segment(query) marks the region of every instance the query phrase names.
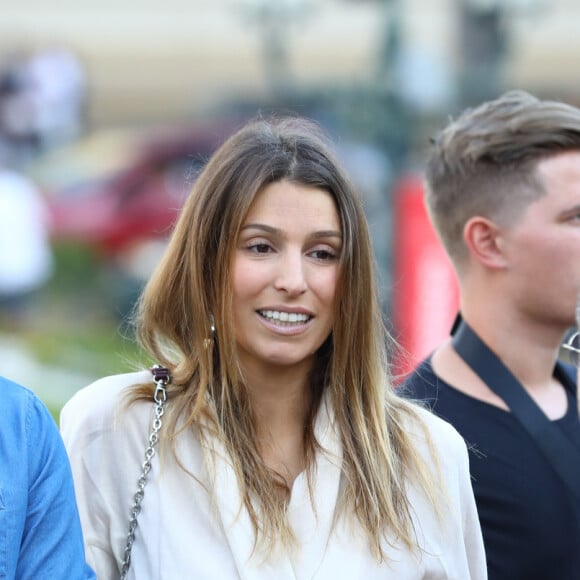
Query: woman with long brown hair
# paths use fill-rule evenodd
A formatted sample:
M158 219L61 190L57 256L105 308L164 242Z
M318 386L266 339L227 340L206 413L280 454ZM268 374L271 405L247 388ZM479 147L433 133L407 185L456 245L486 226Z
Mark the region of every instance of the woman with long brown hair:
M387 341L377 296L371 244L361 202L322 133L311 121L287 119L251 121L216 151L197 180L176 225L167 250L140 299L136 318L138 337L145 350L163 369L144 371L102 379L79 392L62 411L62 432L71 458L89 558L100 578L348 578L485 578L482 542L469 479L466 447L452 427L398 396L389 380L386 357Z

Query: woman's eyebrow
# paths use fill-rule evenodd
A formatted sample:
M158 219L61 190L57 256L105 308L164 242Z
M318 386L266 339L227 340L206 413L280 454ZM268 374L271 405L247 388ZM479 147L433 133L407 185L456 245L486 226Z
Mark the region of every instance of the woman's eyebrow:
M242 226L241 230L254 229L260 230L274 235L282 235L283 232L279 229L265 224L257 223L249 223ZM342 239L342 235L340 231L334 230L323 230L319 231L315 231L309 236L317 239L322 238L334 237Z
M315 238L325 238L334 237L338 238L342 240L342 235L340 231L332 230L321 230L323 231L319 231L313 232L312 237Z
M249 223L242 226L241 230L252 229L256 229L264 231L268 233L275 234L279 234L280 230L277 228L263 224L257 223Z

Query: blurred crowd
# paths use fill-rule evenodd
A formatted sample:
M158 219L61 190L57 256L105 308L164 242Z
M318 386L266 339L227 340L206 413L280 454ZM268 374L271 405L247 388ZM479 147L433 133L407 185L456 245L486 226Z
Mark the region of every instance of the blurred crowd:
M27 174L27 165L47 151L78 138L84 130L87 93L87 82L84 69L78 57L72 52L63 48L55 47L36 52L17 54L6 60L0 70L0 214L2 221L0 232L0 307L4 317L21 316L35 293L50 277L53 266L46 201L43 192Z

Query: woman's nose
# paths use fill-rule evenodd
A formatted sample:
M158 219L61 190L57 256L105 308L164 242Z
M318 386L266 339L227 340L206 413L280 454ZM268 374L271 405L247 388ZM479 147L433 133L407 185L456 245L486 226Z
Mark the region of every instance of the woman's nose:
M308 289L304 267L303 257L301 253L286 253L279 262L275 283L275 289L286 292L291 295L300 295Z

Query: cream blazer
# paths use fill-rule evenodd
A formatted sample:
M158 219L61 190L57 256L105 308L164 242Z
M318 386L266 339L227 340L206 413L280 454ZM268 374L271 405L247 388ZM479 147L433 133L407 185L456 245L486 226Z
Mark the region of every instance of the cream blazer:
M332 413L327 404L322 406L315 428L316 436L326 452L318 454L312 503L305 476L300 475L293 485L288 515L299 542L298 549L290 553L281 553L266 560L252 555L253 535L248 514L241 506L236 480L224 449L216 442L202 443L190 429L178 437L177 452L186 470L179 468L170 453L155 456L146 489L133 548L129 578L138 580L235 579L251 580L428 579L482 580L487 577L483 545L469 476L467 451L463 440L451 426L425 411L420 411L438 451L448 502L443 518L438 519L420 491L409 481L409 490L413 520L421 549L413 554L395 541L395 547L386 546L388 561L378 564L370 554L362 533L340 521L333 527L333 520L341 483L341 445L332 424ZM123 408L123 393L130 385L151 381L150 372L145 371L101 379L77 393L65 406L61 415L62 435L71 460L88 559L100 580L118 579L127 534L129 514L143 461L154 405L145 401ZM430 457L420 427L410 428L425 458Z

